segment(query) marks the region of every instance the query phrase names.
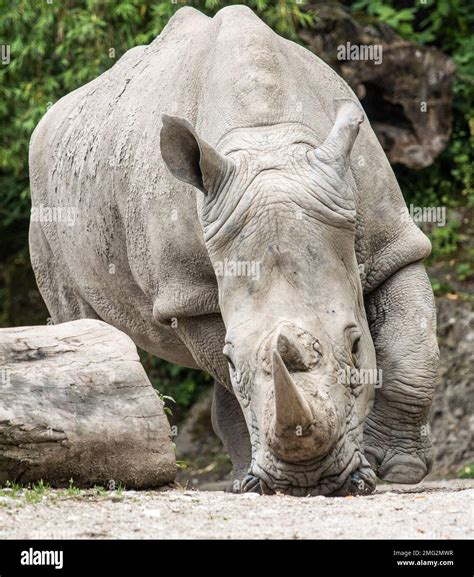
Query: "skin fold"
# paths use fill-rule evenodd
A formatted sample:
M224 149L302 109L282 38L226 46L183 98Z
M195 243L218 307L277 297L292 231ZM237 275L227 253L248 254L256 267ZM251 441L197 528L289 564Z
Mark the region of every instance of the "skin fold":
M233 491L282 492L295 495L339 495L371 493L376 476L393 482L419 482L429 470L432 459L426 421L433 394L437 363L434 298L421 261L430 251L429 241L405 215L403 198L387 160L354 94L341 78L309 51L279 37L246 7L225 7L212 20L191 8L180 9L152 45L129 50L111 70L57 102L37 126L30 146L30 174L33 207L68 207L76 217L74 224L57 219L32 220L30 231L31 258L38 285L55 323L84 317L100 318L124 331L142 348L167 360L208 371L215 379L212 423L234 463Z

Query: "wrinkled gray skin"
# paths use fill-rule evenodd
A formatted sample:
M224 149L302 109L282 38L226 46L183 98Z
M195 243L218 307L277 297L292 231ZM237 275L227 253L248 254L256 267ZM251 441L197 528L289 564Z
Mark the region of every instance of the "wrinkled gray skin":
M245 6L225 7L212 20L191 8L181 8L151 46L133 48L108 72L57 102L42 120L32 136L30 162L33 206L75 207L78 219L73 227L63 222L32 222L30 234L31 258L40 289L55 323L83 317L98 317L126 332L140 347L167 360L208 371L216 378L213 423L233 461L235 474L234 490L336 495L371 492L376 477L395 482L418 482L428 473L432 458L426 425L437 365L433 295L421 261L430 251L429 242L411 221L400 217L405 203L387 160L352 91L341 78L309 51L278 36ZM376 368L383 370L382 387L340 380L341 369ZM215 275L216 267L224 261L258 261L260 277Z

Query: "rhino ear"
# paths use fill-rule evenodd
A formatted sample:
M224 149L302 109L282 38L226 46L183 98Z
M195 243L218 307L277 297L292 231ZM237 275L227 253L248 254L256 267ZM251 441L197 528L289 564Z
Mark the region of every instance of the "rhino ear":
M336 118L333 126L325 141L314 152L316 159L332 166L339 176L343 178L349 166L351 150L358 134L360 125L364 119L364 114L361 105L348 98L341 98L336 100Z
M178 179L194 186L206 194L211 189L217 185L233 164L231 160L222 155L209 144L198 136L192 124L184 118L162 114L162 120L163 124L160 136L161 155L171 173Z

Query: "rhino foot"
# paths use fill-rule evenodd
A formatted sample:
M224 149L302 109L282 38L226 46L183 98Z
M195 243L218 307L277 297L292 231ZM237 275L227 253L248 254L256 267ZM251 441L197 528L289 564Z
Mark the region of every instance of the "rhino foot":
M385 453L372 447L366 447L365 452L367 458L373 469L381 480L387 481L392 483L413 484L421 482L431 469L432 458L431 451L425 452L421 455L417 454L412 454L398 453L393 450L389 450Z
M364 436L364 450L365 456L379 479L392 483L413 484L419 483L430 472L433 461L433 449L428 435L423 435L416 437L407 433L405 439L399 436L387 426L385 435L378 426L375 431L368 423Z

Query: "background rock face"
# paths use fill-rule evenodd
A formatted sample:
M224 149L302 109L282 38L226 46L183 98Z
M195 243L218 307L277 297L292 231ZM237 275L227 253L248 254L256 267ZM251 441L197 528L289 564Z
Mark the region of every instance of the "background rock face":
M163 404L150 383L141 364L134 344L125 334L99 320L80 320L52 326L23 327L0 329L0 486L7 481L28 483L41 479L55 486L67 485L71 477L77 486L121 484L129 488L155 487L174 481L176 466L169 425L163 410Z
M430 424L435 453L435 459L432 476L441 476L458 472L462 467L474 461L473 433L474 429L474 389L473 385L474 363L474 314L471 303L451 301L447 299L437 299L438 319L438 337L440 349L440 364L437 388L432 407Z

